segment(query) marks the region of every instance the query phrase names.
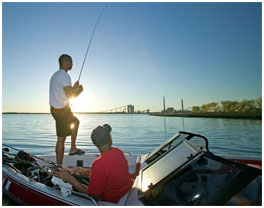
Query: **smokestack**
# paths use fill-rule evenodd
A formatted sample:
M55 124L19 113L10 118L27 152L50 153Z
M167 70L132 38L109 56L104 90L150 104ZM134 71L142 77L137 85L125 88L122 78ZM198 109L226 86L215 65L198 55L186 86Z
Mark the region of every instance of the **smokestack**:
M182 109L182 111L184 111L183 102L183 98L181 101Z

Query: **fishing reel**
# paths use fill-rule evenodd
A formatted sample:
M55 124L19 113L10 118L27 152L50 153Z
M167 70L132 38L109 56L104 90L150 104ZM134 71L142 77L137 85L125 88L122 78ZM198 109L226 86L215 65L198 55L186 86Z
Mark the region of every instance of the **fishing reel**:
M52 182L51 181L52 177L51 170L47 167L38 167L40 168L34 167L36 168L29 168L28 171L30 173L31 177L34 181L42 183L48 186L52 187L54 186Z

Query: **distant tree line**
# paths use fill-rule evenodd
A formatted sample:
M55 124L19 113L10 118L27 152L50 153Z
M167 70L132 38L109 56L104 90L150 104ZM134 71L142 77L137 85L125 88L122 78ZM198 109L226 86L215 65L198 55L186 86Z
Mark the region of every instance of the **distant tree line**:
M251 112L260 113L262 112L262 97L259 98L254 100L243 100L239 102L237 101L222 101L219 103L214 102L202 105L203 106L193 106L192 109L193 112L238 112L247 113Z

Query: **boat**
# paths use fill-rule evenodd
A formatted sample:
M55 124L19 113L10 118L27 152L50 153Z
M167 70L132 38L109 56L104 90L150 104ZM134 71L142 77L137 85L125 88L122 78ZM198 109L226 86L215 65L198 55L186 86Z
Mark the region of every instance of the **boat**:
M125 153L129 168L129 172L134 181L133 187L116 204L104 201L95 201L92 197L87 194L80 193L73 189L66 189L67 185L61 180L62 183L54 183L54 177L51 173L56 168L55 155L49 155L35 156L7 145L3 144L2 155L2 189L5 194L19 204L24 205L31 205L52 206L56 205L91 206L120 206L187 205L262 205L262 158L242 157L228 156L230 157L217 156L209 150L208 139L202 135L180 131L151 152L143 155L133 155L129 153ZM83 155L64 156L64 165L70 167L77 166L90 168L93 160L97 158L99 154L93 153L87 153ZM78 178L87 182L89 178Z

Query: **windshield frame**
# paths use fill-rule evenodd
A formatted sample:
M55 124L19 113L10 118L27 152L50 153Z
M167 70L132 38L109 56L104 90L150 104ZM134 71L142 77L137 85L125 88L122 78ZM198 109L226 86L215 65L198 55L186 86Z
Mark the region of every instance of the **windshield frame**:
M206 137L205 137L201 135L183 131L180 131L174 135L159 146L150 153L147 156L145 160L146 163L148 164L154 161L160 157L164 154L178 146L183 140L190 140L194 138L198 138L204 140L205 144L204 147L198 147L202 150L205 148L207 152L211 152L209 150L209 143ZM175 141L179 143L175 143L177 144L172 145Z

